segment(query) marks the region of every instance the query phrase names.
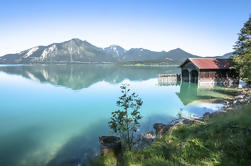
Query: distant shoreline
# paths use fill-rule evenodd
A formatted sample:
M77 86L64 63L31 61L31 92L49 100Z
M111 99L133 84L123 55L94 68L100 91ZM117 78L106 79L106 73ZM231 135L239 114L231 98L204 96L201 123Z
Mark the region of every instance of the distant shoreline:
M130 67L131 66L141 67L142 65L142 67L146 66L155 67L177 67L180 65L176 64L136 64L120 63L104 62L75 62L71 63L59 62L55 62L51 63L0 63L0 66L16 66L37 65L64 65L81 64L106 64L113 65L126 66Z

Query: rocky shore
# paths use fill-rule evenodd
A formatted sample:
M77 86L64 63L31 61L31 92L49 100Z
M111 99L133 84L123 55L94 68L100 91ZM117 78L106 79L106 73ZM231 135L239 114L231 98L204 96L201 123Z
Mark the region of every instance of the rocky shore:
M236 96L230 99L225 100L224 107L223 105L222 110L210 113L208 112L204 113L204 114L201 118L195 119L189 119L179 116L178 119L173 120L167 124L159 123L155 123L153 126L155 132L148 132L140 135L136 138L136 142L134 148L137 149L141 149L150 146L154 142L157 137L161 137L166 134L168 133L172 133L172 131L176 128L181 125L187 125L193 123L199 123L206 124L206 121L211 118L218 116L219 114L223 114L232 110L239 108L244 105L249 104L251 103L251 88L241 88L243 89L239 89ZM109 141L100 143L101 145L101 152L104 154L108 153L105 151L113 151L114 149L118 150L116 145L116 148L113 147L115 143L110 141L112 139L109 139ZM104 145L104 143L106 148L102 148ZM116 138L116 142L118 138Z
M239 91L237 96L236 96L232 99L227 100L225 101L225 105L223 107L223 112L226 111L231 111L233 109L238 108L244 105L249 104L251 103L251 88L244 88Z
M239 89L236 96L230 99L225 100L224 106L223 106L221 111L211 112L213 113L206 112L201 118L195 119L189 119L181 117L177 118L179 119L174 120L167 124L159 123L155 123L153 127L155 129L155 133L151 132L146 133L141 135L136 144L138 148L146 147L151 145L151 144L157 137L161 137L166 134L170 132L176 128L180 125L185 125L193 123L206 123L206 121L210 118L216 117L217 115L222 114L223 114L232 110L237 109L247 104L251 104L251 88L241 88L243 89Z

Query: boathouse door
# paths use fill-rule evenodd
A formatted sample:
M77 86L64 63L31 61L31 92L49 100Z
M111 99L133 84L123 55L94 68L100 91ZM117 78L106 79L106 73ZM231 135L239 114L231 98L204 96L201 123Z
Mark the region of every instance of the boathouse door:
M185 82L189 82L189 71L187 70L183 70L182 73L182 81Z
M198 83L198 72L196 70L192 70L191 73L191 83Z

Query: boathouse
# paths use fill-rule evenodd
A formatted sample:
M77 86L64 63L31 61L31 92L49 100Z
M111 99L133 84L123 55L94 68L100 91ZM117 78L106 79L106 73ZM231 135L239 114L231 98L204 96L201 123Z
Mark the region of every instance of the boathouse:
M181 71L181 81L184 82L194 83L198 83L198 87L212 87L216 85L233 86L238 84L239 80L238 76L235 70L231 69L232 61L229 59L204 58L188 58L185 62L180 65Z

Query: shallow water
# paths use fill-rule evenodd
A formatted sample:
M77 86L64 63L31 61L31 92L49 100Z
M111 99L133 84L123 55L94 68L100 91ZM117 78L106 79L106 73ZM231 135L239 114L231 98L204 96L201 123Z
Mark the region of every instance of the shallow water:
M140 66L138 67L128 66L83 64L81 65L0 65L0 166L54 166L73 165L77 163L85 163L91 158L99 153L98 136L107 135L110 131L107 124L111 113L116 109L115 103L120 95L120 85L125 82L130 84L130 88L138 94L144 102L141 111L144 117L141 122L141 132L152 130L153 123L160 122L166 123L173 119L177 118L177 114L181 112L185 116L201 116L205 112L217 111L222 105L221 103L211 104L211 100L221 95L225 95L224 92L209 93L198 90L196 85L190 84L182 84L162 86L158 84L158 74L168 73L173 74L179 73L178 67L154 67Z

